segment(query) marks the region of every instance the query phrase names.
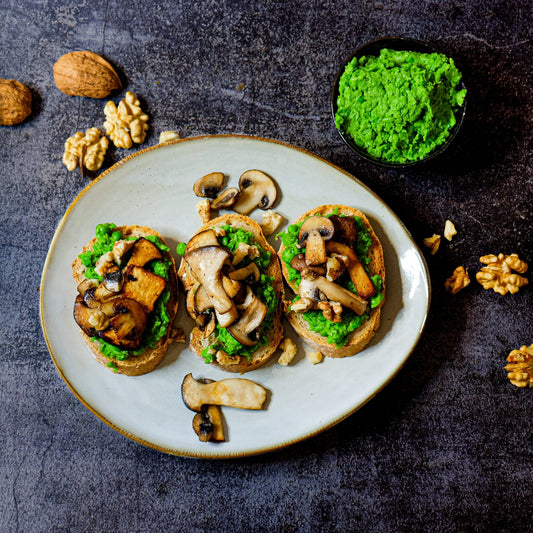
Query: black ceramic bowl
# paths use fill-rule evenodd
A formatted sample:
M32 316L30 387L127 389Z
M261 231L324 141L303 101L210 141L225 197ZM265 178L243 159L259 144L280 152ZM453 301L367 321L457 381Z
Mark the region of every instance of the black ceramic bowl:
M335 122L335 116L337 109L337 100L339 92L339 82L340 78L344 72L346 65L355 58L359 58L363 56L378 56L381 50L386 48L394 50L427 53L444 53L423 42L414 39L395 37L388 37L375 40L368 43L357 49L342 65L336 77L331 94L331 106L334 124L343 141L357 154L366 160L384 167L398 169L422 165L431 161L446 151L456 137L462 125L465 116L466 108L466 97L462 106L455 111L456 123L450 132L450 134L444 143L438 146L431 152L422 159L415 161L401 163L397 163L386 161L373 157L355 143L349 135L336 127ZM465 88L464 81L461 79L460 88Z

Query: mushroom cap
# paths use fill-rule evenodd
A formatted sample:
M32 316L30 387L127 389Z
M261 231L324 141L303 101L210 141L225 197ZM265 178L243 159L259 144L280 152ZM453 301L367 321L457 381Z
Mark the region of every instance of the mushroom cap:
M240 176L239 183L240 193L236 202L233 207L234 212L246 215L257 207L264 210L271 208L275 203L277 196L277 188L272 178L260 170L253 169L245 172Z
M315 232L317 231L324 240L330 240L334 234L335 230L333 222L327 217L315 215L316 216L311 216L304 221L300 229L299 236L299 244L303 246L306 242L311 232Z
M237 200L238 196L240 192L238 188L234 187L230 187L221 192L211 203L210 207L212 211L213 210L226 209L234 205Z
M194 184L193 189L195 194L200 197L216 198L220 190L223 186L224 180L224 174L220 172L212 172L198 179Z

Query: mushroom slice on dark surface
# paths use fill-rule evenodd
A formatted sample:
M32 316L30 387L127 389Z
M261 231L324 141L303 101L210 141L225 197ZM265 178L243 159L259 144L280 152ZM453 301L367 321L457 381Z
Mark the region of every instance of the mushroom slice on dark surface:
M182 383L181 390L182 399L187 407L193 411L200 413L203 405L214 405L232 407L243 409L257 410L261 409L266 399L267 392L265 388L258 384L248 379L242 378L230 378L208 383L202 383L194 379L190 372L185 377Z
M346 245L335 241L329 241L326 246L327 253L338 253L348 258L348 263L347 268L350 278L353 283L358 294L361 298L365 300L373 296L376 292L375 288L369 276L362 265L353 249Z
M267 307L255 294L250 300L239 319L233 324L227 328L228 331L237 341L246 346L251 346L256 345L259 339L257 335L252 339L252 335L262 323L267 313Z
M196 278L205 289L216 311L220 313L225 313L231 310L234 306L233 302L225 292L221 278L221 272L225 262L231 255L231 252L225 248L220 246L202 246L185 253L184 259L192 270Z
M224 181L224 174L220 172L212 172L198 179L194 184L193 189L195 194L200 197L216 198L220 190L222 189Z
M268 175L261 171L253 169L245 172L241 175L239 182L240 192L237 201L233 206L233 210L238 213L246 215L257 207L264 210L271 208L275 203L277 196L277 189L275 183Z
M302 223L299 234L299 242L300 246L305 247L305 259L308 265L318 265L326 262L327 258L325 241L330 240L334 233L334 226L329 218L320 216L311 216Z
M221 192L211 203L210 206L211 210L227 209L233 206L237 200L238 196L240 192L238 188L234 187L230 187Z

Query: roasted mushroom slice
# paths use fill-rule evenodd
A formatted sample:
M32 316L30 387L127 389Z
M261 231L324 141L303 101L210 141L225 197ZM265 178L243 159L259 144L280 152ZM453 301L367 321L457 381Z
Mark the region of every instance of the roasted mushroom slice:
M316 276L313 281L315 286L331 301L335 301L352 310L358 315L362 315L365 311L367 307L367 302L348 290L337 284L328 280L324 277L320 276Z
M263 321L267 312L267 306L255 295L253 295L240 318L233 324L227 328L227 331L239 342L245 346L251 346L256 345L259 339L257 335L253 336L257 329Z
M103 283L108 292L118 293L121 291L123 283L123 277L122 272L117 266L104 274L102 283Z
M219 246L218 240L215 232L212 228L207 230L203 231L196 234L190 239L186 246L186 252L190 252L197 248L208 246Z
M111 326L115 329L117 338L122 339L127 337L131 338L140 339L145 330L146 324L146 315L141 304L136 301L129 298L120 297L113 301L113 310L116 314L110 320Z
M261 171L253 169L245 172L240 176L239 184L240 192L237 201L233 206L233 210L238 213L246 215L257 207L264 210L271 208L275 203L277 196L277 191L275 183L268 175Z
M366 300L375 294L376 290L364 268L353 249L346 245L335 241L329 241L326 246L327 253L336 253L344 256L348 258L348 263L347 268L350 278L354 285L358 294L362 299Z
M201 442L223 442L225 439L223 424L221 411L219 406L209 405L211 406L203 406L200 412L194 415L193 420L193 428Z
M245 267L232 271L228 273L228 277L232 280L240 281L244 281L249 284L255 283L259 281L261 273L256 263L252 262Z
M193 189L195 194L200 197L216 198L219 192L223 186L224 180L224 174L220 172L212 172L198 179L194 184Z
M76 298L73 311L73 315L76 322L83 332L90 336L94 335L96 331L94 318L97 311L97 309L93 309L88 307L84 302L82 295L78 295Z
M299 242L300 246L305 247L305 259L308 265L318 265L326 262L327 258L325 241L330 240L334 233L334 225L328 217L316 216L312 216L303 222L299 234Z
M260 385L250 380L242 378L230 378L208 383L201 383L193 378L192 374L188 373L184 378L181 389L182 398L186 406L193 411L200 412L203 405L215 405L247 409L257 410L261 409L266 399L267 391Z
M129 266L124 273L124 282L122 291L122 295L137 301L143 305L145 309L149 312L153 311L155 303L166 287L166 283L163 278L144 269L136 266Z
M134 266L144 267L148 262L155 260L162 260L162 255L160 251L152 242L142 236L135 243L130 257L127 264L129 266L133 265Z
M233 301L229 298L224 289L221 278L222 267L231 254L227 249L220 246L201 246L185 253L184 259L192 270L195 277L205 289L216 311L220 313L226 313L234 307Z
M227 209L233 206L237 200L239 193L239 189L235 187L230 187L221 192L211 203L210 207L212 211L213 210Z

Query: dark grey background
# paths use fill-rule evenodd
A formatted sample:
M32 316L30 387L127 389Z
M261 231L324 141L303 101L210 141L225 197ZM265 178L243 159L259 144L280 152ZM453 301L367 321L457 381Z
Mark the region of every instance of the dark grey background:
M0 1L0 77L17 79L30 87L35 98L32 116L18 127L0 127L1 188L0 351L0 531L512 531L532 530L532 392L511 386L503 368L510 350L533 343L532 284L505 298L483 289L476 282L453 298L444 291L443 282L460 263L476 273L480 254L516 252L533 267L531 143L532 87L531 3L525 0L411 1L176 1ZM62 214L88 182L60 162L66 137L101 122L103 101L64 96L54 85L51 66L63 53L86 48L109 58L152 117L146 147L157 143L160 130L177 129L184 136L225 133L254 135L288 142L313 152L353 174L380 195L402 219L417 242L442 229L447 217L454 221L460 233L428 259L434 294L427 327L416 350L398 376L372 401L341 424L312 439L275 453L245 459L217 462L168 456L128 440L97 419L73 396L56 371L43 340L39 315L39 281L50 241ZM455 146L431 167L393 172L372 166L351 154L334 129L330 114L330 86L343 59L364 42L389 34L423 39L454 58L463 72L469 90L467 119ZM112 150L104 168L134 151Z

